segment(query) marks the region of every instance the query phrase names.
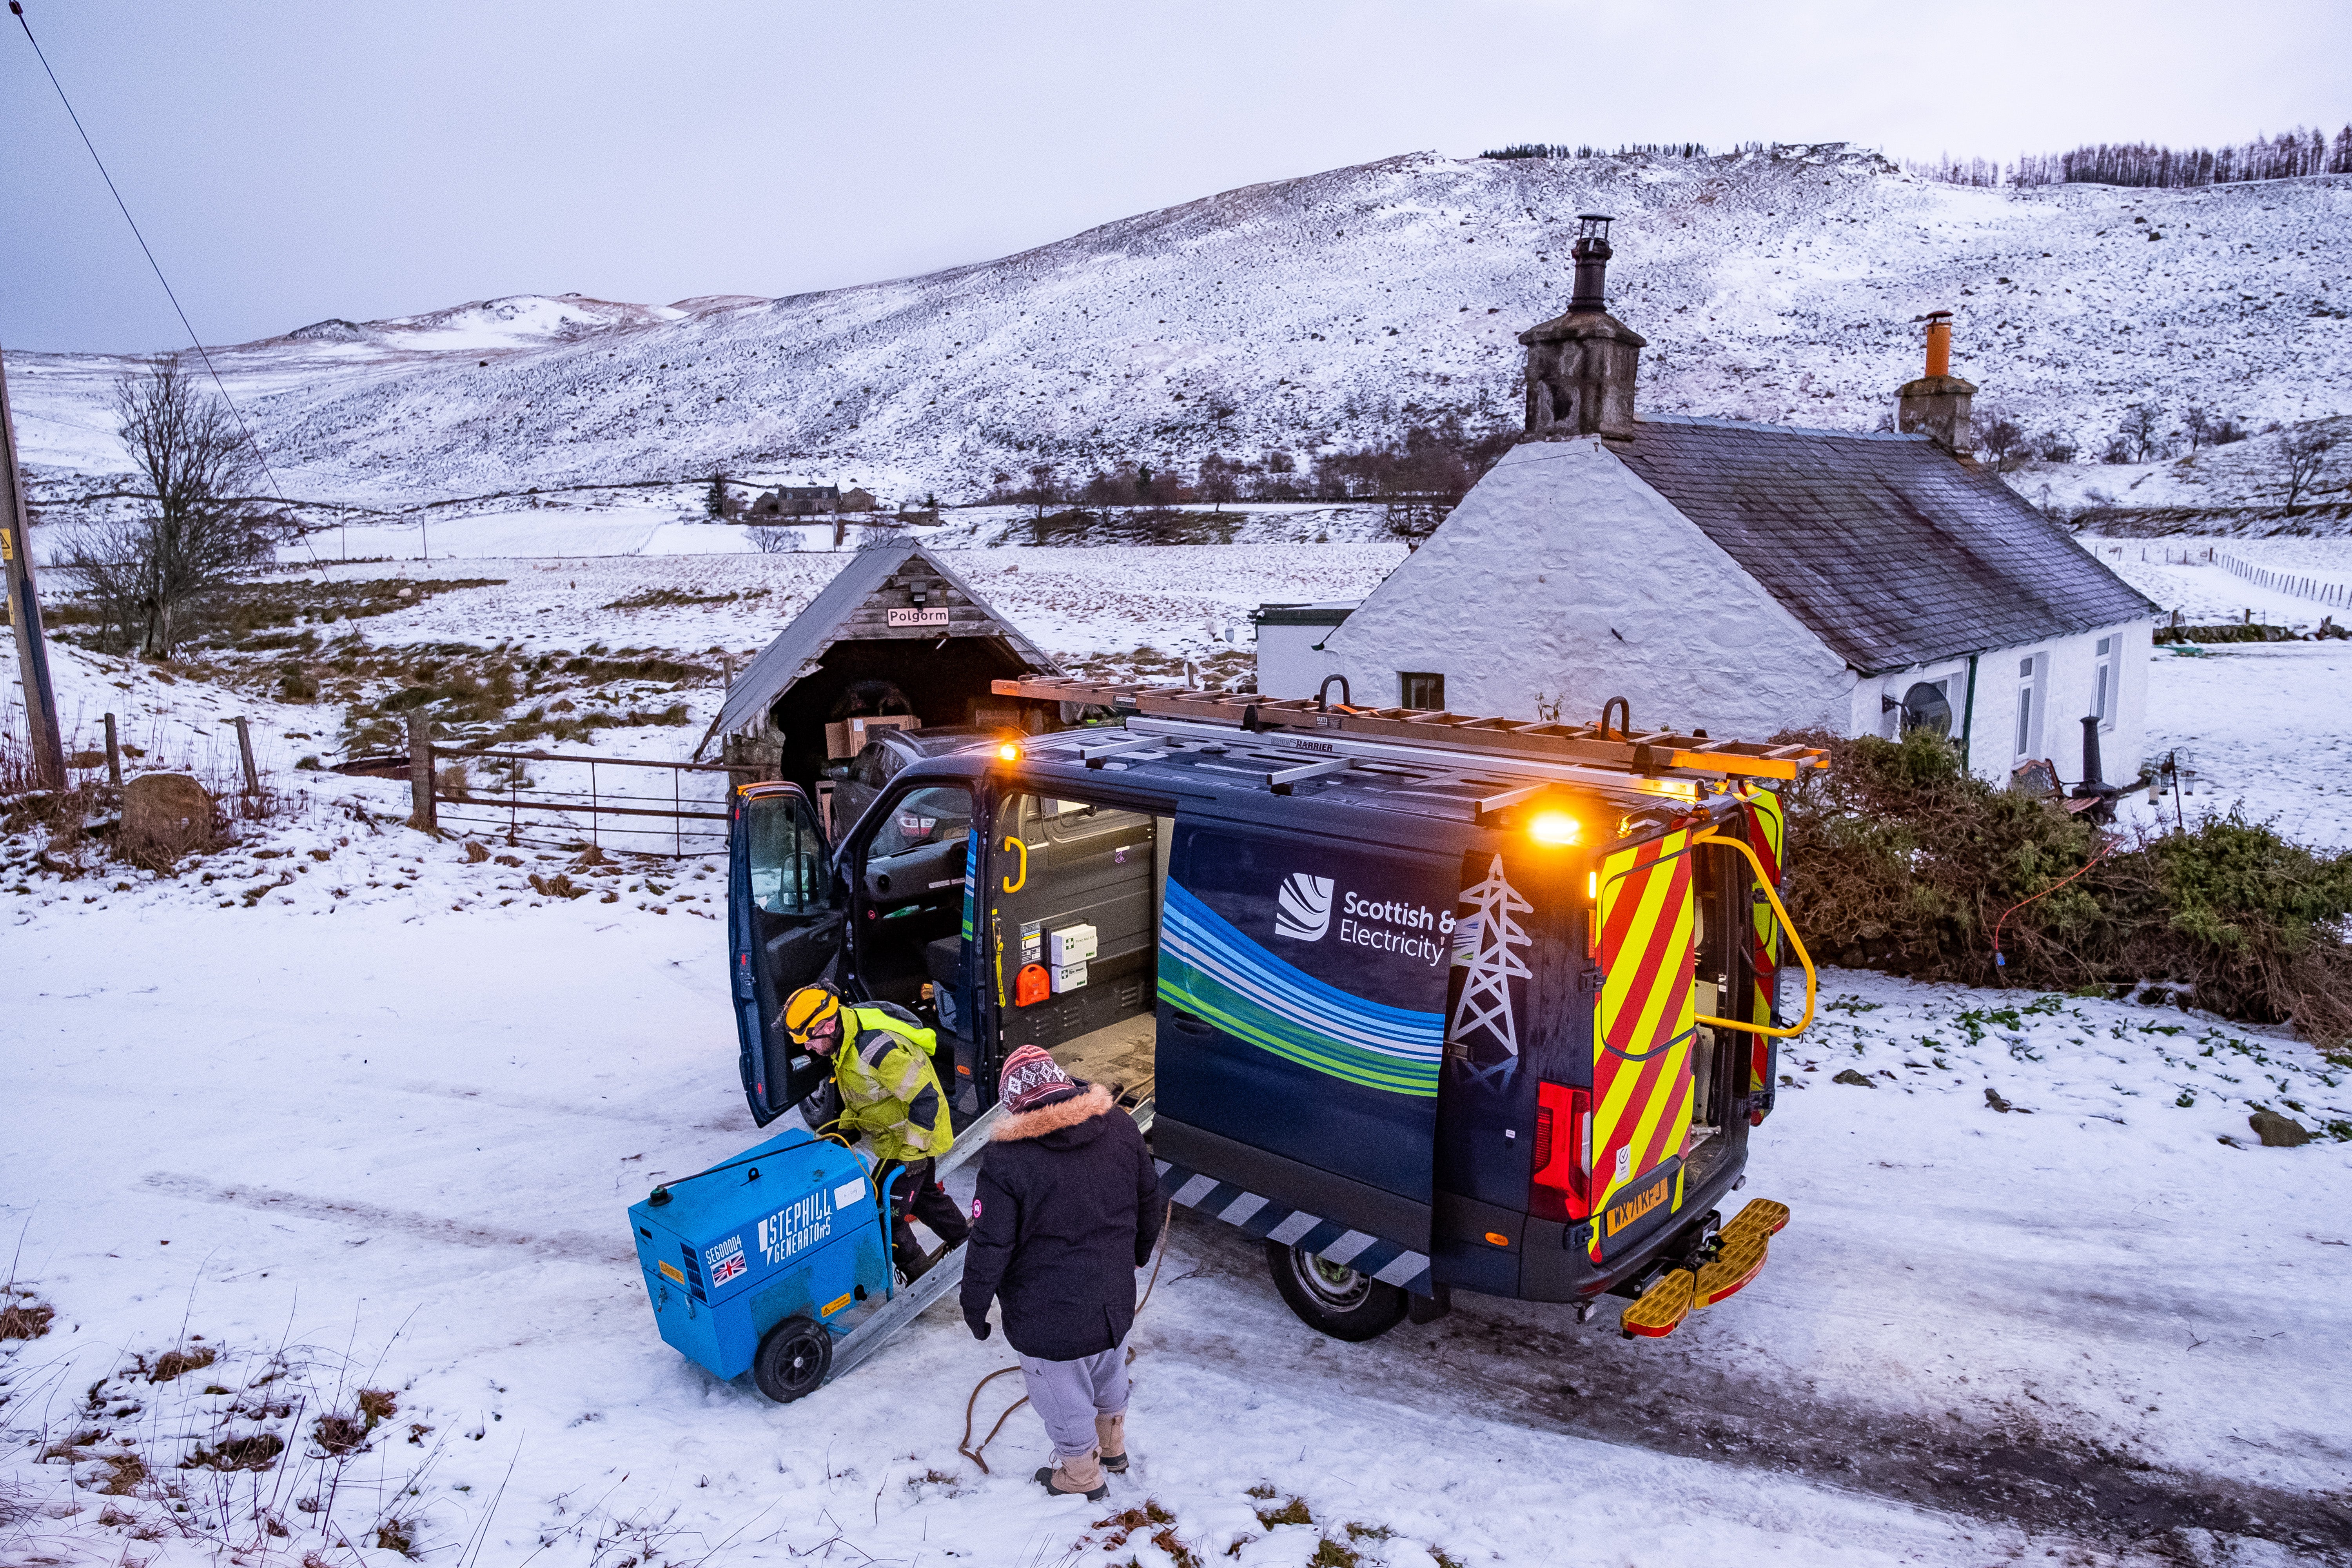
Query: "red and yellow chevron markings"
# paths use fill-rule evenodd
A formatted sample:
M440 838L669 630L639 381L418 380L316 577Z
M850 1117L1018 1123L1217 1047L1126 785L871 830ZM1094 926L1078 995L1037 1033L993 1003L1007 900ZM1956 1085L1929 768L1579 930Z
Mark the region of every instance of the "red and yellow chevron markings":
M1717 1256L1696 1269L1673 1268L1621 1313L1620 1330L1628 1337L1662 1337L1673 1331L1691 1311L1715 1304L1739 1291L1759 1275L1766 1261L1769 1240L1788 1224L1791 1211L1776 1200L1752 1200L1718 1233Z
M1696 1028L1691 977L1696 930L1689 832L1676 831L1612 855L1603 863L1600 918L1602 974L1594 1078L1594 1171L1601 1184L1595 1210L1605 1213L1610 1200L1682 1148L1690 1118L1692 1081L1688 1060ZM1604 1239L1596 1226L1593 1246L1597 1257Z

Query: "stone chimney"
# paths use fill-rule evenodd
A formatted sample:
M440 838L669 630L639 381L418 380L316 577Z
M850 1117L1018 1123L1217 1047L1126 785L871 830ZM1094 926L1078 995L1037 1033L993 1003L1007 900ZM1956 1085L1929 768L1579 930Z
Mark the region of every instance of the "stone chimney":
M1926 375L1906 384L1898 389L1897 429L1904 433L1922 433L1956 456L1972 452L1971 405L1977 386L1950 374L1950 310L1936 310L1927 315Z
M1526 426L1531 438L1562 440L1592 434L1616 443L1634 438L1633 399L1639 353L1647 341L1606 312L1605 267L1612 253L1608 239L1609 216L1579 216L1580 237L1574 244L1575 282L1567 313L1523 331L1517 340L1528 348Z

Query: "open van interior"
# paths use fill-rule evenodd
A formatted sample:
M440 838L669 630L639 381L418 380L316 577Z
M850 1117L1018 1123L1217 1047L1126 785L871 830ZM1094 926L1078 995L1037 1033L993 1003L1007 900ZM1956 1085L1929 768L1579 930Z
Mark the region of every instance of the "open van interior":
M1008 797L998 817L991 865L997 871L985 893L989 913L981 982L1002 986L1004 1055L1030 1043L1045 1047L1073 1076L1107 1085L1125 1103L1152 1096L1159 925L1168 870L1169 819L1082 801L1024 794Z

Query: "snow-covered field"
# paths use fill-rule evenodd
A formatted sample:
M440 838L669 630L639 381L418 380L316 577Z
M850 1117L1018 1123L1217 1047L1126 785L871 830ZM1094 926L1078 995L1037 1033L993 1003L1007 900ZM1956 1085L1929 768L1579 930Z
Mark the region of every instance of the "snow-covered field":
M1016 1413L979 1468L956 1450L972 1384L1012 1359L938 1310L865 1369L791 1408L709 1380L656 1340L621 1213L656 1179L703 1167L753 1141L735 1075L716 863L490 847L485 860L400 826L405 784L290 771L332 739L334 711L59 648L66 717L86 746L106 710L158 762L226 779L239 712L292 809L167 880L121 869L61 881L5 840L0 891L13 982L0 1026L0 1203L16 1279L58 1310L46 1338L0 1342L0 1563L226 1561L394 1564L394 1539L441 1563L1122 1564L1402 1568L1503 1563L2287 1563L2352 1557L2352 1419L2340 1349L2352 1331L2352 1142L2258 1148L2246 1119L2257 1105L2352 1133L2346 1074L2293 1039L2160 1005L1980 992L1830 971L1821 1022L1783 1058L1792 1086L1757 1138L1748 1190L1795 1209L1759 1282L1662 1342L1628 1342L1558 1310L1463 1297L1451 1318L1351 1347L1314 1335L1281 1306L1253 1246L1181 1211L1137 1341L1136 1471L1103 1506L1048 1501L1024 1479L1044 1455L1034 1418ZM442 558L325 566L325 574L504 579L350 624L373 646L636 647L740 655L761 644L845 559L830 552ZM1255 602L1360 595L1402 555L1398 545L1265 545L1141 550L973 550L949 558L1048 648L1077 659L1152 648L1193 657ZM2151 723L2202 770L2191 810L2235 802L2313 842L2352 847L2341 689L2352 649L2329 641L2158 654ZM2241 580L2148 550L2112 560L2166 606L2317 620L2317 605L2246 599ZM601 753L677 757L701 731L719 689L686 685L687 725L597 733ZM356 1413L362 1389L393 1396L358 1450L336 1458L314 1441L320 1413ZM178 1468L194 1450L269 1436L289 1447L267 1471ZM2266 541L2239 552L2323 574L2326 546ZM212 1363L154 1382L158 1355L214 1349ZM120 1481L134 1454L179 1500ZM552 899L533 885L561 872L590 893ZM1308 1522L1261 1522L1296 1496ZM1118 1524L1148 1500L1169 1518Z

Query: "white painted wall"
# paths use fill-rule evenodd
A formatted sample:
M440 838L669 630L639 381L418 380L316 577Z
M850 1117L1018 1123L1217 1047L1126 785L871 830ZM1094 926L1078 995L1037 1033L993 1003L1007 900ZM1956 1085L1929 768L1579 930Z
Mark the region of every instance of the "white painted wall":
M2102 774L2107 784L2127 784L2137 777L2145 757L2146 715L2154 621L2152 617L1979 655L1973 722L1969 725L1970 770L1992 782L2005 782L2016 765L2029 757L2050 759L2069 785L2081 780L2081 719L2094 710L2099 641L2111 638L2116 691L2108 720L2101 728ZM1915 679L1948 679L1958 739L1964 720L1965 659L1863 682L1857 691L1853 732L1894 735L1898 715L1878 713L1880 691L1899 698ZM2021 665L2030 659L2036 668L2032 682L2040 713L2029 715L2027 747L2018 747Z
M1326 644L1359 705L1394 705L1401 669L1444 673L1447 707L1456 711L1535 720L1539 700L1559 701L1564 721L1593 722L1609 697L1625 696L1636 728L1706 728L1714 735L1756 739L1791 726L1847 727L1854 706L1854 675L1726 553L1599 442L1591 438L1519 445L1504 457L1421 548L1385 580Z
M1337 629L1333 624L1298 625L1260 623L1256 626L1255 669L1258 693L1271 698L1313 698L1321 679L1339 668L1335 656L1314 646L1322 643Z

